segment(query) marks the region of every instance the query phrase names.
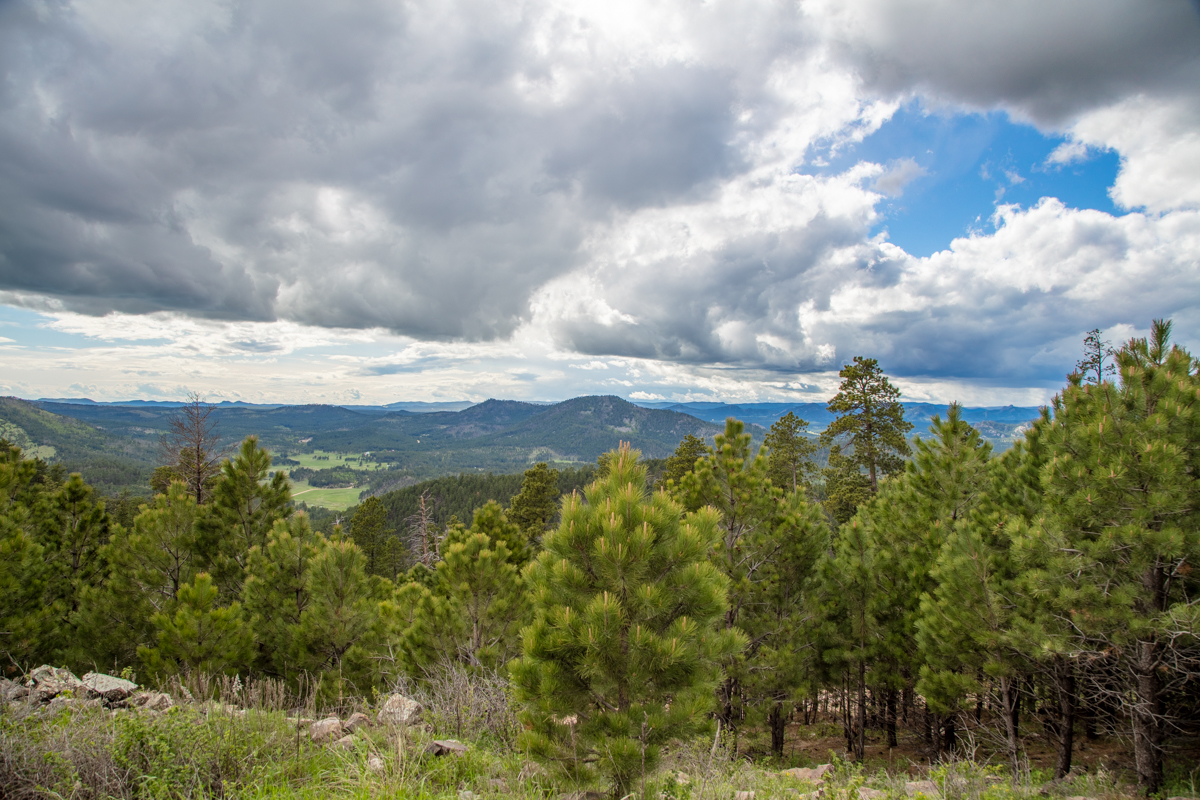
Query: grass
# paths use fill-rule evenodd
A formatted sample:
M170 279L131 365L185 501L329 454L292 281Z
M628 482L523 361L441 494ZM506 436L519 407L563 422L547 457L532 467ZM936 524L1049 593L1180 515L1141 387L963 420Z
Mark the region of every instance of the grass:
M386 468L385 464L370 460L365 460L360 463L361 454L329 452L317 450L307 453L291 453L287 457L298 462L300 466L315 469L325 469L345 466L356 470L373 471Z
M220 698L220 703L182 704L163 714L107 709L77 701L43 707L16 703L0 706L0 798L127 798L134 800L204 797L260 798L267 800L394 797L427 800L509 797L542 800L582 789L603 790L604 786L577 786L534 763L519 747L519 729L503 678L444 666L420 683L402 682L400 689L427 708L421 723L402 731L376 725L356 734L353 746L342 751L316 744L295 724L297 714L316 720L337 711L344 720L352 710L374 711L363 698L342 698L337 709L319 707L316 693L296 698L281 681L194 677L186 681L191 696ZM1128 775L1103 763L1091 763L1069 779L1054 784L1043 769L1027 769L1015 780L986 752L931 764L916 760L918 751L857 765L841 758L834 724L790 725L787 738L798 743L777 760L760 751L757 732L739 739L703 737L675 743L664 750L661 769L639 781L630 800L730 800L739 792L754 792L754 799L819 797L823 800L861 800L860 789L873 790L881 800L1063 800L1080 796L1097 800L1119 800L1136 796ZM1196 796L1195 759L1172 764L1163 796ZM780 773L785 768L831 763L834 769L822 787ZM434 757L423 752L434 738L455 738L469 745L465 755ZM937 791L927 796L906 784L920 780L933 781ZM163 687L179 698L186 692L176 680Z
M318 506L337 511L343 511L358 503L363 487L327 488L313 488L306 482L292 482L292 497L303 501L310 506Z

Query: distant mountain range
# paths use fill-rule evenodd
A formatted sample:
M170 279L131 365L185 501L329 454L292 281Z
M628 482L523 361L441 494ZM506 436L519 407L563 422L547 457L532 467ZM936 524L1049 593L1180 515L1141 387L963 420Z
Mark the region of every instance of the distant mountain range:
M314 451L366 454L390 467L385 475L372 477L411 481L464 472L519 472L538 460L572 464L594 463L597 456L628 440L648 458L665 458L688 433L711 440L730 416L743 420L758 442L772 423L790 411L808 421L814 435L834 419L822 403L633 403L614 396L576 398L553 405L491 399L482 403L394 403L386 406L278 405L227 402L216 404L214 415L220 435L231 445L252 434L277 456ZM0 436L75 470L107 492L126 485L143 488L157 457L157 442L182 403L157 401L97 402L86 398L27 400L4 398L0 400ZM1038 416L1039 408L1005 407L964 409L964 417L1002 448L1022 433L1026 424ZM906 417L915 425L914 433L924 434L933 415L946 415L945 405L905 403Z

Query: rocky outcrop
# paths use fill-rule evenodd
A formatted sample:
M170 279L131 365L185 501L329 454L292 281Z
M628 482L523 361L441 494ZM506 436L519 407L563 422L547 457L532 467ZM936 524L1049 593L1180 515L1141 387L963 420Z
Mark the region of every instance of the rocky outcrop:
M419 721L424 710L421 704L400 694L390 694L377 715L377 724L398 727L408 727Z
M76 692L82 689L82 683L75 675L65 668L57 668L47 665L43 665L32 671L26 683L29 694L36 702L48 702L55 697L65 692Z

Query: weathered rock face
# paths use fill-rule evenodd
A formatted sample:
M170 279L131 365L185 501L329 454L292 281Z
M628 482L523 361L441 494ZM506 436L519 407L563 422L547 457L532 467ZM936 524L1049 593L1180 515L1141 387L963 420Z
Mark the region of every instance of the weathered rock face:
M60 694L67 691L79 691L82 687L81 681L67 669L43 665L32 671L26 683L30 695L39 702L46 702Z
M332 717L313 723L309 729L310 738L315 742L320 742L340 739L345 733L342 723L337 717Z
M109 703L118 702L126 699L138 689L137 684L121 678L99 673L89 672L82 678L81 683L85 693L90 697L98 697Z
M332 748L349 750L354 748L355 744L355 739L352 734L348 734L341 737L331 745Z
M399 727L405 727L415 724L420 718L423 711L421 704L400 694L390 694L377 715L377 722L381 725L389 725Z

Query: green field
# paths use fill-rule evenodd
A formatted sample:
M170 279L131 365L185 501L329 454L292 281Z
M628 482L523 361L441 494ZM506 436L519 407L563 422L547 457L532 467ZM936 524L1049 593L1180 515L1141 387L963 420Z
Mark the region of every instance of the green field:
M311 506L319 506L333 510L342 511L359 502L359 494L363 491L363 487L337 488L312 488L305 482L292 482L292 498L302 501Z
M300 463L302 467L313 469L326 469L338 467L346 467L358 470L374 471L385 467L385 465L375 461L365 460L359 463L362 454L352 453L339 453L316 450L309 453L290 453L287 457Z

